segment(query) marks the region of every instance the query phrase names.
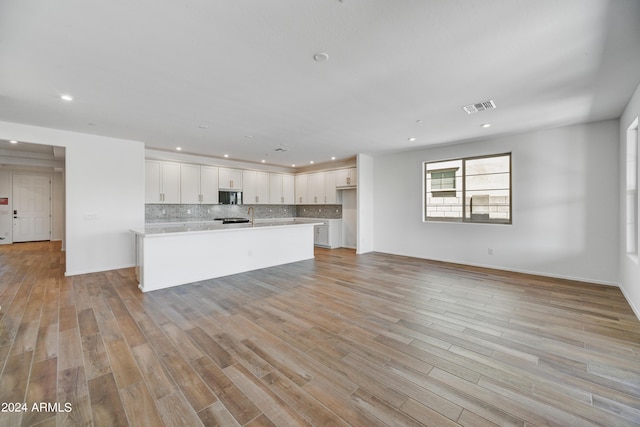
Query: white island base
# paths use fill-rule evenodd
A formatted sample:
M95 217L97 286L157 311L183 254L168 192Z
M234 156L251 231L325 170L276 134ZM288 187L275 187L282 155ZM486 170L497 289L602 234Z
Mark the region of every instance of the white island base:
M172 230L170 226L165 230L158 230L143 232L132 230L136 237L137 273L140 289L145 292L239 273L314 258L314 223L292 222L291 223L244 225L237 227L213 227L194 231Z

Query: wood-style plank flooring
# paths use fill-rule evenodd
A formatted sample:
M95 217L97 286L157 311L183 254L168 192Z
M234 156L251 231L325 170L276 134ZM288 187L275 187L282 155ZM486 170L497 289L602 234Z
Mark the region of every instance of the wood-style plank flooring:
M316 259L143 294L137 289L132 268L64 278L64 256L56 243L0 245L0 409L10 410L9 404L26 403L26 412L0 412L0 426L132 425L141 426L310 426L432 425L437 426L627 426L640 424L640 325L618 288L458 266L384 254L355 255L352 250L316 250ZM50 404L42 410L33 410L33 404Z

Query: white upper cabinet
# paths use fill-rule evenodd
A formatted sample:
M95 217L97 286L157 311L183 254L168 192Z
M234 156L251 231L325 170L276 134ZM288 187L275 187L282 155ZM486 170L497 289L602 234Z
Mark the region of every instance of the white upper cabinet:
M325 172L315 172L307 175L307 195L309 204L325 204Z
M325 181L324 179L325 187L325 195L324 204L336 204L336 195L337 189L336 191L335 171L326 171L325 174Z
M243 189L243 184L242 180L243 176L243 171L239 169L223 168L219 168L219 189L230 190L237 190L239 191Z
M347 169L342 169L336 170L336 180L335 180L337 188L346 187L357 187L357 168L349 168Z
M149 160L145 160L145 203L154 203L175 204L180 203L180 164L178 163Z
M285 174L282 175L283 183L283 198L282 204L295 204L295 189L294 176Z
M290 175L275 173L269 173L270 187L270 204L294 204L295 193L294 188L294 176Z
M350 168L315 172L296 175L211 166L152 160L145 160L145 203L184 204L218 204L218 190L243 191L243 204L338 204L338 190L346 188L355 188L357 184L357 168Z
M186 204L195 204L200 203L200 166L188 164L181 164L181 203Z
M295 175L295 204L308 204L307 189L307 175Z
M206 204L219 204L218 192L219 186L218 180L219 178L219 172L218 167L210 166L200 166L200 193L202 197L201 203Z
M218 167L185 164L181 164L181 203L186 204L218 204Z
M264 172L244 170L242 175L243 179L242 183L243 187L243 204L268 204L270 201L270 187L269 172Z

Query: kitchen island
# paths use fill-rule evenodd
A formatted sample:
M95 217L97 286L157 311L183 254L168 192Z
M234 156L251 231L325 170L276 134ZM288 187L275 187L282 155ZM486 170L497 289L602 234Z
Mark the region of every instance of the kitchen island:
M183 223L149 225L143 230L130 230L135 234L136 254L136 271L140 289L145 292L283 264L314 258L314 227L319 222L304 220L292 219L236 224L223 224L219 222Z

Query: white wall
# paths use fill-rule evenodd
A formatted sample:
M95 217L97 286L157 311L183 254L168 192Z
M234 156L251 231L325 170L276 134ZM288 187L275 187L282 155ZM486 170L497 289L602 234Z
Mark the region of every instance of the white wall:
M372 157L364 154L359 154L357 158L357 171L358 175L357 196L357 254L370 252L374 250L374 208L374 187L373 183L374 171L374 162Z
M144 143L5 122L0 122L0 138L66 147L65 178L65 192L66 274L72 275L134 266L134 240L128 229L144 227Z
M619 209L618 194L618 120L600 122L533 132L460 144L374 157L374 250L382 252L568 278L607 284L618 284ZM501 153L512 152L513 225L422 222L422 162ZM488 255L488 248L493 249L493 255Z
M52 240L63 240L63 250L67 248L64 247L64 225L65 221L64 208L65 201L64 176L64 172L60 171L57 171L52 174Z
M640 318L640 269L637 258L633 259L626 255L625 236L625 227L626 197L625 193L626 187L626 160L625 156L626 152L626 140L627 130L634 120L640 116L640 85L632 97L620 119L620 145L619 169L620 173L619 178L620 182L619 201L620 223L620 245L619 249L620 259L620 282L621 288L625 296L634 310L637 317Z
M11 205L0 205L0 244L8 244L12 243L12 224ZM11 176L9 170L0 170L0 198L9 198L9 202L11 199Z

